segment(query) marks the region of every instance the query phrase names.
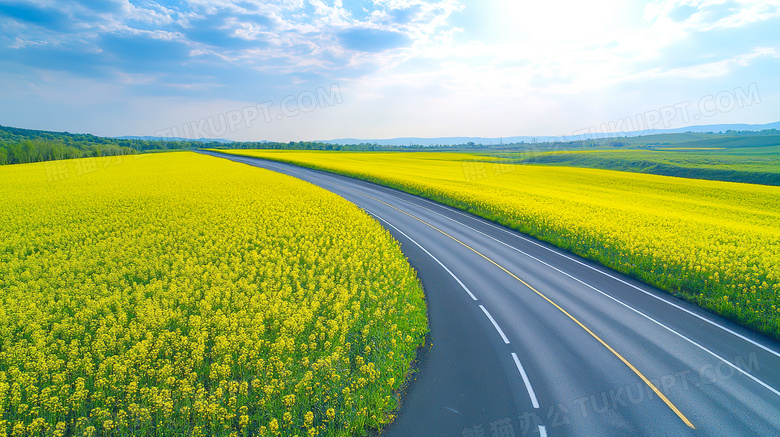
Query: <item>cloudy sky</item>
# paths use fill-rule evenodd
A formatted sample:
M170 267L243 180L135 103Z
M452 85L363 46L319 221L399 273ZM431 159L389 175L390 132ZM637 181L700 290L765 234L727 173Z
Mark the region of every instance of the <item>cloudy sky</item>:
M343 0L0 0L0 125L111 136L152 135L282 141L322 139L464 136L569 135L588 129L658 128L721 123L766 123L780 121L780 1L667 1L381 0L365 1Z

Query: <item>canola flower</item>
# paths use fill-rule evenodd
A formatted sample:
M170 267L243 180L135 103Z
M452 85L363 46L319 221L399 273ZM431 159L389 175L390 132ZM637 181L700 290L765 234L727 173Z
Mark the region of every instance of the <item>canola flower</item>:
M462 209L531 235L661 288L775 338L780 340L780 187L689 179L595 169L511 164L498 158L458 153L402 152L349 152L237 150L229 152L288 162L357 177L390 186Z
M415 274L391 236L361 210L332 193L291 177L186 151L125 159L118 165L50 182L43 164L12 165L0 168L0 399L0 436L127 436L136 435L325 436L358 435L388 423L397 404L395 393L403 379L427 330L424 296ZM62 161L73 168L99 168L84 160Z

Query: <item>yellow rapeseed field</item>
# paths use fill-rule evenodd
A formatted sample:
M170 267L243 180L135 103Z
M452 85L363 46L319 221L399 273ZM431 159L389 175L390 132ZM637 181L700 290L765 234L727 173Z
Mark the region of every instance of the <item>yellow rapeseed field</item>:
M657 286L776 338L780 337L780 187L688 179L594 169L510 164L491 158L468 154L376 152L369 153L276 151L257 150L232 152L285 161L350 175L391 186L466 210L524 232Z
M359 434L388 422L397 403L395 395L427 330L425 303L419 282L392 237L361 210L338 196L291 177L194 153L167 153L134 158L90 159L0 167L0 436L43 435L207 435L322 436Z

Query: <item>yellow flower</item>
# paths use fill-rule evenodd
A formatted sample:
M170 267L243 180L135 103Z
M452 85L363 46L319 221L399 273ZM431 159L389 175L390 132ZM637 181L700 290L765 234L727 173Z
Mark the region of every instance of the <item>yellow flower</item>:
M277 434L279 431L279 424L277 420L278 419L273 418L269 423L268 428L272 433Z
M314 415L312 411L309 411L305 413L304 418L304 424L307 428L311 427L313 423Z
M0 330L12 333L0 361L0 405L0 417L25 417L0 428L18 434L61 434L64 422L74 435L107 435L141 429L179 429L194 436L238 431L266 435L294 435L299 414L310 435L326 432L325 420L316 424L313 411L326 410L327 426L354 431L369 424L351 406L352 401L376 405L371 413L384 417L384 403L367 401L389 392L388 386L377 387L378 368L404 369L410 363L395 359L380 363L394 351L410 358L417 345L390 345L388 338L426 330L423 290L395 240L370 216L337 195L290 177L202 155L185 152L156 154L103 168L88 160L61 161L79 175L48 184L42 164L2 167L3 206L0 210L0 237L7 255L0 263ZM272 420L256 428L250 423L255 414ZM9 365L8 358L30 356L27 363ZM29 355L29 338L35 338L36 357ZM26 327L22 332L7 323Z

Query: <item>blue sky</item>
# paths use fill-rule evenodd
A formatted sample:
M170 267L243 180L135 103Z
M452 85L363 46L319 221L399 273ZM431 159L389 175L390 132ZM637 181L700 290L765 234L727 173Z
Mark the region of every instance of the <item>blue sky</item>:
M144 1L127 0L0 0L0 125L104 135L169 135L279 141L323 139L462 136L569 135L602 126L627 126L626 119L652 121L656 128L719 123L768 123L780 120L780 1L632 1L415 0L216 0Z

